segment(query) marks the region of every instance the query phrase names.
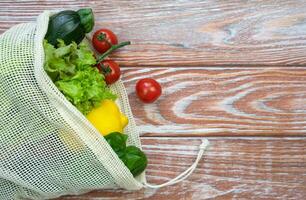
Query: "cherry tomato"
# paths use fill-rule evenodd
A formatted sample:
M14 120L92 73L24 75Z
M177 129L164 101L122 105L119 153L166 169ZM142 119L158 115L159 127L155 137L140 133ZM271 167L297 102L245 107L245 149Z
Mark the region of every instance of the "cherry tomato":
M113 45L119 44L118 43L117 37L111 30L105 29L99 29L99 30L95 32L92 39L92 43L95 49L100 53L104 53Z
M162 92L162 91L160 84L155 80L150 78L146 78L138 81L136 85L136 92L140 100L144 102L145 103L151 103L158 99Z
M105 76L105 82L108 84L112 84L116 82L120 77L121 73L120 68L118 64L112 60L104 60L98 64L97 67L101 73Z

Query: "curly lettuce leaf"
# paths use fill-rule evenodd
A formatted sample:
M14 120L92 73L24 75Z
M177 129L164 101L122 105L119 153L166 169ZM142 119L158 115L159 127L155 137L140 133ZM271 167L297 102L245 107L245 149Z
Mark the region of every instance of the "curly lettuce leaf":
M73 63L69 62L69 58L73 53L74 55L74 51L73 51L75 43L72 43L68 46L62 46L58 48L56 48L45 40L44 43L45 57L45 61L44 68L47 73L53 81L70 77L71 76L76 72L76 67Z
M45 62L44 69L58 88L72 104L76 106L84 115L88 114L92 109L100 105L100 102L104 99L116 100L116 96L110 90L105 83L103 75L99 73L98 69L94 66L96 62L94 55L86 43L82 43L78 46L73 42L67 46L62 40L59 40L57 49L46 41L44 41L45 57Z
M102 75L98 71L96 68L91 67L80 71L77 71L75 75L69 79L60 80L55 83L58 88L67 98L70 101L83 113L86 114L91 111L92 108L98 106L100 102L104 99L110 99L115 100L116 96L107 88Z
M79 48L77 52L76 53L77 57L76 55L75 59L71 62L75 62L73 63L80 68L84 68L82 67L89 65L94 65L96 64L96 60L93 55L93 53L86 43L84 42L83 42L79 44Z

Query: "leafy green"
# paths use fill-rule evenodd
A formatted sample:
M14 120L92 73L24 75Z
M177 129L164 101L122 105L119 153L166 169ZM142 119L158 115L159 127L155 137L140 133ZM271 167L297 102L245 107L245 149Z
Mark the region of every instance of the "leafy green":
M118 132L114 132L110 134L109 134L106 136L105 137L106 140L119 157L123 156L124 152L126 148L126 143L128 136L124 134L122 134Z
M44 43L45 57L45 61L44 68L50 77L54 82L61 79L68 78L73 75L76 71L76 66L70 62L69 61L70 57L69 53L70 51L72 55L75 47L76 50L76 44L72 42L69 46L59 47L57 50L53 45L49 44L45 39Z
M134 176L136 176L140 174L144 171L147 166L147 158L145 154L139 148L135 146L127 146L125 150L125 154L121 157L120 158L131 172Z
M66 46L63 40L58 40L58 47L56 48L45 40L44 42L45 58L45 62L44 69L58 88L72 104L76 106L84 115L88 114L93 108L98 106L103 99L108 99L115 100L116 96L108 88L104 80L104 76L99 73L98 69L94 66L96 62L94 55L86 43L81 43L79 46L74 42Z
M136 176L140 174L144 171L147 166L147 158L146 156L138 147L134 146L126 146L126 143L128 136L124 134L122 134L118 132L114 132L104 137L106 140L119 157L134 176Z

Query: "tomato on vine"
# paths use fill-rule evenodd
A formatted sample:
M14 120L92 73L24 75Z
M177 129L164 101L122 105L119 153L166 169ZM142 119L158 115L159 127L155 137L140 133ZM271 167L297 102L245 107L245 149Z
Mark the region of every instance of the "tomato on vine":
M118 40L116 35L110 30L106 29L100 29L96 31L93 36L92 41L93 46L98 52L102 54L104 53L108 50L114 45L116 45L118 44Z
M121 71L119 66L115 61L111 60L107 59L109 60L104 60L100 62L97 66L97 67L102 74L103 74L105 78L105 82L109 85L114 83L119 79L121 75Z

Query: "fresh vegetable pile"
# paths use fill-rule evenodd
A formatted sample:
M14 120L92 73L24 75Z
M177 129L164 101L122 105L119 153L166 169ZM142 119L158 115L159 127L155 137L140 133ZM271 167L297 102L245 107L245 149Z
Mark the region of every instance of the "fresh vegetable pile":
M63 40L59 40L57 48L50 44L45 39L44 43L45 55L45 70L58 88L72 104L74 104L85 116L92 110L100 105L102 100L106 99L115 100L117 95L112 94L105 82L103 75L99 73L99 70L95 67L96 61L92 52L86 43L82 43L78 45L74 42L66 46Z
M95 56L94 52L89 48L89 44L84 40L85 34L91 31L94 25L93 16L91 9L82 9L76 12L74 11L63 11L56 14L50 18L48 30L44 40L45 60L44 69L57 87L68 100L86 117L105 138L108 143L131 172L135 176L141 174L145 169L147 165L147 159L145 154L136 146L127 146L126 142L128 137L124 132L124 128L128 123L128 119L125 115L121 113L118 107L115 103L117 96L111 92L108 85L116 82L120 77L120 70L119 66L116 62L105 58L113 51L126 45L130 44L130 42L123 42L119 44L117 38L114 33L109 30L105 29L98 30L93 37L93 46L103 55ZM63 143L67 142L63 138Z
M135 121L128 100L128 95L120 78L121 73L119 64L107 57L115 50L130 44L130 42L120 42L113 32L105 28L97 30L92 36L85 34L92 31L94 24L92 9L81 9L77 11L64 11L55 13L47 10L38 16L36 22L17 25L4 33L0 37L0 153L1 157L0 164L0 199L53 199L63 195L79 194L96 189L121 188L127 190L138 190L142 188L159 188L175 184L182 181L192 174L208 146L208 140L203 139L196 159L193 164L178 176L160 185L152 185L147 182L144 172L147 166L148 160L141 148L141 143ZM161 96L162 88L156 80L149 78L137 80L136 88L136 94L142 102L147 103L155 102ZM141 102L133 101L141 105Z

